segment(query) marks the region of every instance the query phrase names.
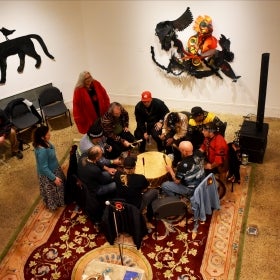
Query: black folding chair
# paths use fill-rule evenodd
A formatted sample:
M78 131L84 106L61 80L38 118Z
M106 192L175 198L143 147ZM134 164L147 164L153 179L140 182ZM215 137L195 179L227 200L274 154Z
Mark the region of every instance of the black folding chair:
M48 120L51 119L59 117L63 115L67 116L68 115L70 122L71 127L72 125L72 121L70 111L65 105L62 93L58 88L54 87L50 87L50 88L45 89L39 96L38 100L42 116L43 116L45 124L48 125Z
M158 198L157 200L153 201L152 206L155 219L156 222L155 227L156 238L157 240L158 232L158 221L162 219L168 219L169 217L178 216L185 216L186 222L186 228L187 226L187 219L188 213L187 204L179 198L174 196L170 196L168 197Z
M22 98L16 98L8 103L5 109L5 112L16 129L18 137L18 139L20 143L20 149L23 150L23 144L27 145L27 149L31 146L23 140L19 135L26 130L35 126L42 123L42 118L34 106L29 100Z

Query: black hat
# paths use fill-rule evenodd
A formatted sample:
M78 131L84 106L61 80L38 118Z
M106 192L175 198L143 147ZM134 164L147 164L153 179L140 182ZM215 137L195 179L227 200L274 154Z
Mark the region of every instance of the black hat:
M217 125L216 127L215 123L211 122L208 123L203 125L203 129L207 130L211 132L216 132L217 130Z
M103 131L102 127L99 122L97 122L93 124L89 129L87 133L88 136L93 139L94 138L99 138L103 136Z
M195 106L197 107L193 107L191 110L191 113L192 117L195 117L199 115L203 114L204 111L203 110L201 107Z
M135 167L136 165L137 158L128 156L128 158L127 156L124 160L123 166L124 164L124 168L129 169L131 169Z
M176 123L178 123L180 121L179 114L175 112L171 112L167 117L167 123L168 127L173 128L175 128Z

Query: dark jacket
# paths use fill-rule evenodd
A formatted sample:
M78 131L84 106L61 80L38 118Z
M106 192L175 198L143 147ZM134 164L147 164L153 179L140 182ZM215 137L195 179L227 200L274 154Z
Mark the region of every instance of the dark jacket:
M146 123L149 131L155 124L156 123L161 120L163 121L166 114L169 113L169 110L165 103L161 100L153 97L150 107L148 108L145 107L142 101L141 101L136 104L134 113L135 115L137 126L137 130L139 130L143 133L147 132Z
M188 187L188 188L195 189L205 177L204 173L204 169L201 165L196 162L193 155L191 155L186 157L178 164L175 176L176 176L176 178L181 180L181 184L182 184Z
M135 205L138 208L140 208L142 201L142 194L145 189L149 186L149 183L145 176L141 174L127 174L127 185L122 184L121 176L125 174L121 171L117 171L114 178L117 185L117 197L123 199L128 203Z
M135 244L138 250L141 246L142 238L147 234L147 230L144 218L140 211L136 206L126 203L122 202L124 208L120 211L116 210L112 201L110 205L105 208L102 220L102 230L108 242L113 245L117 235L114 216L114 214L116 218L117 226L118 233L127 233L131 235Z

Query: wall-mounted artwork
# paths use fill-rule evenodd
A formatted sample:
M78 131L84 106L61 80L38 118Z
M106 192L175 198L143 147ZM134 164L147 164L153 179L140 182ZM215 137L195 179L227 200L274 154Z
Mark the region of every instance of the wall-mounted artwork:
M50 59L54 59L54 56L50 54L48 50L46 45L43 40L40 36L36 34L32 34L12 39L9 39L8 36L12 34L16 30L9 30L2 27L0 30L5 37L6 41L0 43L0 65L1 75L0 84L6 84L7 57L18 54L20 64L17 69L18 73L22 73L24 69L25 63L25 56L27 55L34 58L36 61L35 68L39 68L41 64L41 59L40 55L36 51L34 45L31 39L37 40L41 46L44 52Z
M188 27L193 21L193 16L189 7L178 19L171 21L163 21L157 24L155 31L161 45L161 49L167 52L167 55L171 49L173 50L169 59L169 64L166 66L158 62L155 57L154 47L151 45L151 50L152 58L156 65L168 73L179 76L185 73L196 78L201 78L215 75L222 79L223 79L222 73L236 82L240 76L237 77L229 63L233 61L234 55L230 48L231 41L222 34L218 40L212 35L213 31L212 19L209 15L202 16L198 16L194 23L193 27L195 34L188 39L185 47L181 40L178 37L178 32L182 31Z

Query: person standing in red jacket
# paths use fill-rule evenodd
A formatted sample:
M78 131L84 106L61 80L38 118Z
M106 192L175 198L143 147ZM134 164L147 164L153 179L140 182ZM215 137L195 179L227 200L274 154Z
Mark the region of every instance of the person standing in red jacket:
M104 113L108 111L110 103L110 99L106 91L100 82L94 79L88 71L84 71L80 73L77 83L75 87L73 99L73 116L79 132L83 134L87 133L92 124L100 117L104 115Z

